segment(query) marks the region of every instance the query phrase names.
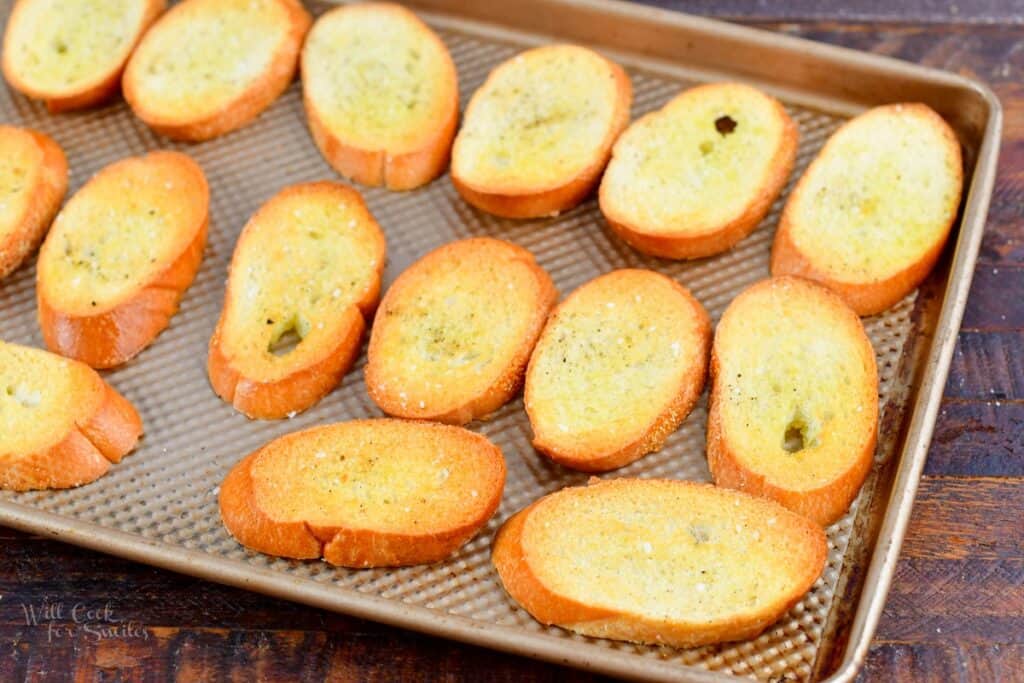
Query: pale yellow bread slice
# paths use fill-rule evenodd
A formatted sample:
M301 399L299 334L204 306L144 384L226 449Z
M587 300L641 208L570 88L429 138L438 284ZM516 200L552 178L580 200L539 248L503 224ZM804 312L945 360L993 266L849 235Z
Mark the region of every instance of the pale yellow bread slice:
M333 564L357 568L424 564L444 559L473 537L495 512L502 498L506 469L501 451L484 437L459 427L379 418L319 426L277 438L237 463L222 483L219 495L221 517L228 531L246 547L269 554L301 559L322 558Z
M0 125L0 279L5 277L21 265L41 243L58 209L67 189L68 169L66 158L60 146L49 136L29 129Z
M541 499L508 520L495 537L492 560L508 594L541 623L557 625L588 636L676 647L690 647L755 637L800 600L821 574L827 557L826 537L818 525L771 502L706 484L664 480L619 479L593 482L589 486L564 489Z
M667 103L664 107L633 122L617 141L599 191L600 207L614 232L635 249L654 256L677 259L703 258L727 250L751 233L760 223L785 185L794 165L798 142L798 129L777 100L752 87L737 83L715 83L688 89Z
M385 237L357 191L340 183L318 182L287 187L265 203L250 220L239 237L231 264L224 307L209 346L208 371L212 386L218 395L249 417L268 419L285 417L313 405L336 386L357 355L368 320L378 302L385 259ZM297 342L291 349L281 343L290 336Z
M451 173L454 186L468 202L489 213L512 218L525 218L552 215L576 206L592 191L607 163L613 143L628 123L632 96L631 82L622 67L586 48L574 45L550 45L525 51L495 68L471 99L453 147Z
M448 244L431 252L405 270L385 294L371 332L365 376L370 397L389 415L461 424L487 416L511 399L520 389L531 352L558 294L551 280L528 251L511 243L491 238L472 238Z
M140 418L133 406L89 367L82 363L41 350L0 341L0 488L10 490L54 489L74 487L94 481L135 448L142 431Z
M227 133L251 122L281 95L295 77L301 45L312 19L299 0L185 0L172 8L148 31L129 61L123 79L124 96L137 116L154 130L170 138L191 141L201 141Z
M924 104L896 104L874 108L848 122L835 132L800 180L787 201L773 245L771 265L773 275L797 275L820 282L837 292L859 315L871 315L890 308L920 284L936 264L957 215L963 184L963 165L960 145L954 132L938 114Z
M5 33L2 62L4 76L10 85L27 96L44 101L51 112L83 108L102 102L117 92L125 65L132 51L145 31L165 8L165 0L18 0L14 5Z
M613 271L581 286L555 309L533 351L526 376L524 402L534 433L533 446L556 462L580 470L595 472L621 467L660 447L691 410L704 386L711 340L710 318L702 306L685 288L664 275L647 270L629 269Z
M74 194L57 216L40 251L37 267L37 298L39 322L47 348L98 368L110 368L125 362L150 344L166 326L200 266L207 235L209 208L209 190L202 169L189 156L176 152L158 151L145 156L125 158L101 170Z
M715 483L776 500L785 507L827 526L842 516L856 496L871 467L878 427L878 378L874 351L858 316L833 292L812 282L794 277L781 277L757 283L736 297L729 305L716 328L711 361L712 386L707 431L707 457Z
M302 52L303 93L309 126L314 141L330 165L345 176L363 184L403 191L421 186L445 171L458 118L458 86L455 66L442 40L412 12L394 3L368 3L338 7L319 17L310 32Z

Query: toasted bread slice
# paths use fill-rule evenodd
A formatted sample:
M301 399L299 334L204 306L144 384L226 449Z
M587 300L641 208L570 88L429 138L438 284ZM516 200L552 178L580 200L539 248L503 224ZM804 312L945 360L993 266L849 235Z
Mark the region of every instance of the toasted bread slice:
M525 380L525 405L534 433L534 446L554 461L579 470L598 472L623 466L650 452L658 450L691 410L704 386L711 340L710 318L702 306L686 289L669 278L653 271L628 269L606 274L580 287L554 310L532 354Z
M796 275L817 281L836 291L859 315L871 315L890 308L920 284L935 265L957 215L963 184L962 152L955 133L939 115L923 104L898 104L875 108L849 121L832 136L800 180L787 201L773 245L771 265L773 275Z
M458 118L458 90L456 68L442 40L409 10L391 3L368 3L339 7L321 16L312 28L302 52L302 66L304 101L312 137L329 164L343 175L363 184L403 191L424 185L445 171Z
M0 341L0 488L19 491L38 489L75 487L95 480L135 448L142 431L140 418L133 406L87 365L40 350Z
M451 243L429 253L402 273L385 295L371 332L365 376L370 397L389 415L461 424L486 416L510 400L521 388L527 362L547 317L558 296L551 279L526 249L493 238L474 238Z
M165 0L19 0L14 5L4 38L2 65L5 78L12 87L30 97L44 101L51 112L83 108L100 103L117 92L126 62L141 36L165 8Z
M189 141L206 140L242 127L254 119L285 91L295 75L302 42L312 20L299 0L185 0L168 11L145 36L129 61L123 79L124 96L137 116L156 131L170 138Z
M147 347L168 324L182 295L193 280L201 262L208 229L209 191L202 169L189 157L181 153L160 151L119 161L101 170L72 197L58 215L40 251L37 267L37 299L39 320L45 344L52 350L97 368L110 368L125 362Z
M41 243L58 209L67 189L68 169L66 158L58 144L47 135L31 130L0 125L0 279L4 278L24 262Z
M261 207L241 232L232 261L224 307L209 347L208 373L215 392L249 417L266 419L281 418L310 407L335 387L356 358L368 319L378 303L385 257L385 238L359 193L344 185L328 181L292 186L281 191ZM280 347L289 336L299 341L292 348Z
M680 94L662 108L635 121L616 142L599 193L600 207L614 232L639 251L664 258L685 259L704 257L729 249L753 231L768 212L793 169L798 143L798 129L779 102L752 87L736 83L718 83L695 87Z
M755 637L799 601L821 574L827 557L826 537L820 527L772 502L708 485L682 481L621 479L605 481L593 480L590 486L564 489L543 498L511 518L495 536L492 560L509 595L542 623L557 625L589 636L676 647L688 647Z
M239 462L222 482L219 498L222 519L229 532L243 545L263 553L301 559L322 558L333 564L358 568L421 564L443 560L475 535L495 512L502 498L506 469L501 451L484 437L458 427L384 419L377 419L318 426L275 439Z
M516 219L552 215L576 206L592 191L608 161L611 147L628 122L632 96L631 82L621 67L590 50L576 45L554 45L530 49L496 67L471 99L452 151L452 181L465 200L488 213Z
M871 466L876 441L878 418L878 378L874 351L857 315L836 295L819 285L795 277L780 277L754 284L730 303L716 329L711 362L712 386L707 433L707 456L715 483L772 499L825 526L841 517L855 498Z

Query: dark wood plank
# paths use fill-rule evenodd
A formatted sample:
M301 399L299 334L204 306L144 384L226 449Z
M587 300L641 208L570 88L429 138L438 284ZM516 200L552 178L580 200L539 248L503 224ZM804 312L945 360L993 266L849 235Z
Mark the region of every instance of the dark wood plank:
M1024 667L1024 645L991 643L966 645L952 644L927 644L884 643L872 647L865 669L858 680L864 683L871 681L885 681L895 683L917 683L923 681L968 682L987 683L1019 680Z
M965 331L960 333L957 346L952 359L949 376L945 389L945 396L952 398L999 401L1024 399L1024 329L990 332Z
M916 22L957 23L1024 23L1024 3L1019 0L960 0L954 3L947 0L906 0L902 2L885 2L881 0L850 0L840 3L829 3L818 0L789 0L783 3L760 0L717 0L712 3L705 0L642 0L646 3L689 13L724 18L751 20L768 19L772 20L809 21L826 19L848 21L899 21L911 18Z
M1024 477L1024 402L989 402L947 400L943 404L936 426L925 470L925 475L1001 476Z
M978 266L974 274L971 291L964 314L962 329L974 331L988 331L1019 330L1024 328L1024 265L993 265L985 263Z

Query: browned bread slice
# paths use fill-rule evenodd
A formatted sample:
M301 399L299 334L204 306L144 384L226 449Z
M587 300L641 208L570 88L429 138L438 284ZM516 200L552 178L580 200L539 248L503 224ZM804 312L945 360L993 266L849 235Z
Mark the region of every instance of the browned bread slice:
M646 270L618 270L600 277L580 287L554 310L533 352L525 380L525 405L534 433L534 446L553 460L571 468L594 472L618 468L660 448L689 412L703 389L711 340L710 320L704 308L685 288L664 275Z
M712 386L707 433L707 456L715 483L775 500L790 509L827 526L842 516L855 498L871 466L876 440L878 417L878 378L874 351L857 315L834 293L814 283L794 277L783 277L759 282L736 297L723 314L715 333L711 364Z
M351 366L359 349L367 320L378 302L385 257L385 237L357 191L340 183L318 182L287 187L269 200L253 216L240 235L232 260L223 311L209 346L208 373L215 392L250 418L278 419L310 407L333 389ZM290 337L296 343L290 348L286 343Z
M455 66L442 40L409 10L391 3L366 3L339 7L321 16L312 28L302 52L303 91L308 121L314 140L328 162L341 174L363 184L402 190L420 187L445 171L458 118L458 86Z
M0 125L0 279L4 278L24 262L41 243L59 207L67 188L68 180L68 169L65 155L57 143L48 136L32 130Z
M488 415L511 399L521 388L527 362L547 317L558 296L551 279L527 250L505 241L488 238L472 238L448 244L427 254L401 274L385 295L371 332L365 376L370 397L389 415L462 424Z
M733 82L697 86L678 95L661 109L636 120L617 141L599 191L600 206L612 229L626 242L643 253L676 259L704 257L727 250L752 232L768 212L793 169L798 141L798 129L779 102L752 87Z
M682 481L618 479L563 490L547 496L512 517L499 531L493 545L493 562L508 594L540 622L557 625L588 636L678 647L688 647L755 637L799 601L821 574L827 557L826 538L820 526L774 503L710 485Z
M592 191L607 163L612 145L628 122L633 90L629 78L619 66L588 49L573 45L553 45L531 49L499 65L472 97L452 151L452 180L457 190L470 203L487 212L506 217L523 218L552 215L576 206Z
M21 490L74 487L94 481L135 448L142 431L141 421L133 406L88 366L41 350L0 341L0 489Z
M140 37L165 8L165 0L18 0L14 5L5 33L2 62L4 76L10 85L27 96L45 101L49 110L55 112L87 107L105 100L118 90L123 69Z
M797 275L817 281L836 291L860 315L872 315L893 306L924 280L940 255L958 211L963 181L961 150L955 133L939 115L924 104L898 104L874 108L844 124L830 139L802 177L785 205L772 249L772 275Z
M185 289L190 285L200 265L207 234L210 193L202 170L188 155L163 151L120 160L97 173L67 203L59 213L41 249L37 265L37 300L40 325L47 348L99 368L109 368L127 361L151 343L168 324Z
M357 568L421 564L443 560L476 534L495 512L502 496L506 467L501 451L485 438L461 428L435 424L379 419L318 426L278 438L243 459L232 469L221 486L219 497L222 520L230 533L242 544L259 552L301 559L322 558L333 564Z
M184 0L170 10L148 31L129 61L123 79L124 96L137 116L156 131L171 138L192 141L206 140L242 127L254 119L285 91L295 75L302 42L312 20L299 0Z

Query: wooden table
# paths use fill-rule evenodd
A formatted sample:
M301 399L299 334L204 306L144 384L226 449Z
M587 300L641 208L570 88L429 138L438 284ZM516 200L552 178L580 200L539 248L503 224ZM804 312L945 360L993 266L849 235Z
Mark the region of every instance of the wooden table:
M813 39L881 53L979 78L993 85L1005 106L1006 124L995 197L934 440L893 587L862 680L1024 681L1024 2L1020 0L926 0L834 2L845 9L826 9L816 0L789 0L784 7L761 0L681 0L662 4L697 13L707 13ZM314 679L593 680L589 675L263 597L117 559L0 527L0 680L133 680ZM109 604L109 627L123 629L115 638L100 638L94 633L64 634L27 623L26 605L38 609L48 601L61 601L66 614L77 604L102 611Z

